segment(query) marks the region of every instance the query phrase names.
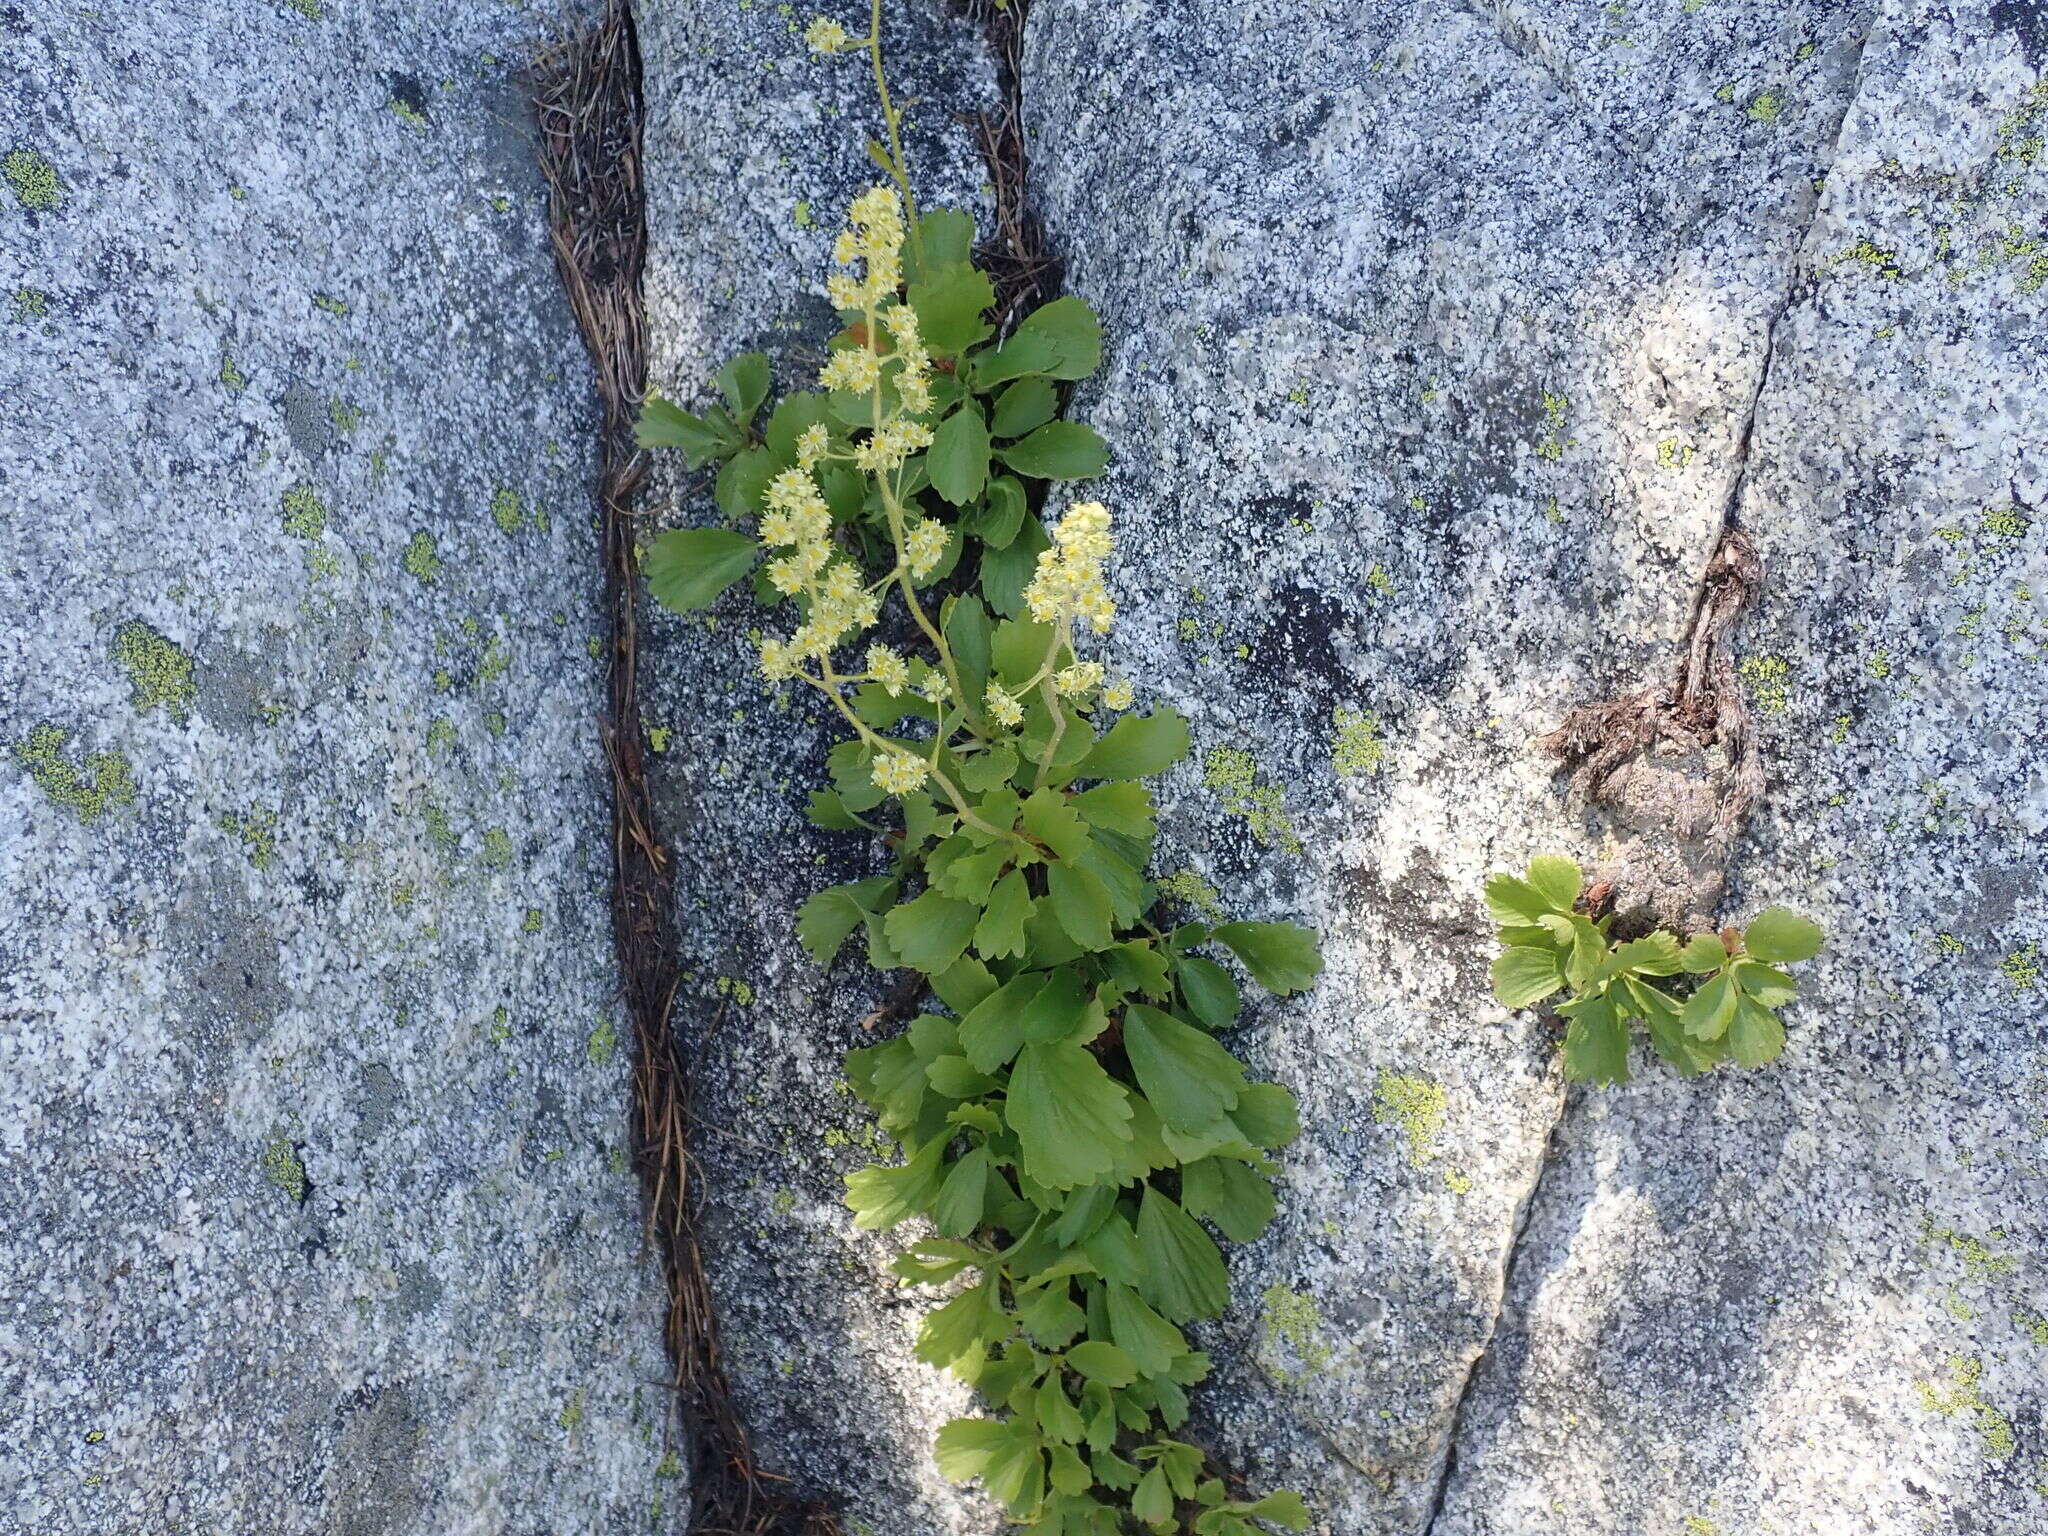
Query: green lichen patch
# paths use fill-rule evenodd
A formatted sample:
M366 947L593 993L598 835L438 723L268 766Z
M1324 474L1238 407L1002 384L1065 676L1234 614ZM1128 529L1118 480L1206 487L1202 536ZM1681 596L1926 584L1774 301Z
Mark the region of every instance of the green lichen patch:
M484 832L481 860L488 869L501 870L509 866L513 858L513 845L505 828L493 826Z
M128 806L135 801L136 783L129 760L118 751L88 754L81 769L65 759L62 751L69 734L58 726L43 724L35 727L11 749L39 789L54 804L76 816L82 824L92 825L110 812Z
M434 718L429 727L426 742L429 754L443 747L453 748L457 739L457 732L453 722L444 716Z
M504 676L510 671L511 655L509 645L495 637L486 644L478 663L476 678L479 685L488 684Z
M404 569L423 584L430 585L437 581L443 567L434 539L422 529L415 532L405 551L402 562Z
M558 1419L559 1425L566 1430L575 1431L585 1420L584 1392L578 1389L561 1412Z
M1789 707L1789 663L1781 657L1762 655L1744 659L1737 667L1738 674L1748 686L1751 697L1760 711L1768 715L1783 715Z
M746 980L724 976L718 976L715 981L715 991L722 997L727 997L741 1006L750 1006L754 1000L756 992Z
M43 290L25 285L16 290L14 297L14 309L11 318L16 323L45 318L49 311L49 295Z
M291 9L308 21L321 21L325 13L321 0L285 0Z
M240 841L251 864L258 870L267 870L275 860L277 812L258 806L241 811L228 811L221 814L216 824L222 830Z
M314 306L324 312L336 316L346 316L349 312L349 304L339 297L316 291L312 297Z
M1157 884L1161 897L1179 902L1212 921L1220 921L1223 916L1219 890L1191 868L1184 868L1162 878Z
M273 1132L265 1144L260 1163L263 1175L295 1203L303 1204L308 1194L309 1184L305 1168L292 1141L282 1128Z
M1250 753L1238 748L1212 748L1204 757L1204 785L1216 792L1225 812L1243 817L1259 844L1280 847L1283 852L1299 856L1305 848L1284 806L1284 790L1278 785L1257 783L1258 767Z
M2037 958L2038 945L2031 943L2009 953L2001 963L1998 969L2015 990L2030 990L2036 986L2043 972Z
M230 395L240 395L247 386L247 379L232 353L224 349L218 374L218 381Z
M527 522L527 508L518 494L508 486L501 486L496 489L491 498L489 509L492 520L501 531L507 534L517 533Z
M0 169L21 207L40 212L54 209L61 200L62 194L55 168L48 159L34 150L16 149L8 153L0 163Z
M521 926L522 931L528 933L537 933L542 931L544 918L540 908L527 908Z
M1963 1416L1973 1421L1980 1436L1984 1453L1989 1459L2002 1461L2011 1455L2017 1443L2011 1421L1984 1399L1981 1393L1982 1359L1954 1356L1950 1359L1950 1384L1946 1389L1926 1380L1915 1384L1924 1410L1946 1417Z
M296 485L283 492L281 499L282 522L284 530L289 536L310 541L323 537L327 524L327 509L325 504L309 485Z
M1369 776L1378 774L1386 759L1386 745L1381 736L1381 725L1373 714L1341 707L1335 711L1334 722L1336 733L1332 761L1333 770L1341 777Z
M609 1014L601 1017L598 1023L587 1039L586 1048L588 1059L595 1065L601 1066L608 1065L616 1052L619 1037Z
M437 804L430 801L421 806L420 815L423 827L429 840L437 850L445 854L453 852L461 839L453 828L447 812Z
M1401 1074L1382 1069L1376 1079L1373 1111L1375 1123L1397 1125L1403 1137L1411 1165L1421 1167L1437 1155L1436 1143L1444 1121L1446 1097L1442 1087L1420 1076Z
M1784 93L1776 88L1761 92L1745 108L1746 116L1755 121L1773 124L1783 116L1786 104Z
M193 661L185 651L141 620L130 620L122 625L115 635L114 655L130 679L132 704L142 714L162 705L176 722L186 720L197 694Z
M1280 1386L1297 1386L1327 1369L1336 1356L1323 1336L1323 1321L1318 1307L1312 1298L1275 1282L1262 1295L1261 1322L1261 1359L1270 1375Z

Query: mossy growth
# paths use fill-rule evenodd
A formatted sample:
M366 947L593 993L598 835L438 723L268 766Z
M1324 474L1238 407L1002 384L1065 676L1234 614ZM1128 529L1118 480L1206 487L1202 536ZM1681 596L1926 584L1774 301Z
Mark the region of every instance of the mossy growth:
M176 722L186 721L197 692L192 659L185 651L141 620L129 620L115 633L114 656L127 673L131 684L131 702L138 711L145 713L161 704Z
M1383 1069L1377 1074L1373 1111L1375 1123L1396 1125L1402 1133L1411 1165L1421 1167L1437 1155L1436 1141L1443 1126L1446 1100L1443 1088L1421 1076L1398 1074Z
M309 485L297 485L287 489L281 496L282 525L288 536L310 541L322 537L327 527L327 507Z
M45 724L33 728L28 735L13 745L13 755L26 768L32 780L51 802L75 815L83 825L92 825L109 813L134 803L137 784L128 758L117 752L91 753L85 758L82 771L64 758L63 749L68 733L57 726Z
M528 933L538 933L542 931L544 919L540 908L527 908L521 926L522 931Z
M588 1058L594 1065L607 1066L616 1052L618 1044L618 1034L609 1014L601 1017L598 1023L587 1039L586 1046Z
M296 1203L304 1204L309 1188L305 1167L288 1135L281 1128L273 1132L265 1144L260 1165L264 1176Z
M55 169L49 160L34 150L16 149L8 153L0 163L0 168L20 205L33 211L47 211L55 208L61 200L62 195Z
M575 1431L585 1420L584 1393L578 1388L558 1417L558 1424L566 1430Z
M491 827L484 833L481 860L488 869L500 870L509 866L513 858L513 845L506 830L501 827Z
M1380 724L1373 714L1341 707L1335 711L1334 722L1336 733L1332 762L1334 771L1341 777L1370 776L1378 773L1386 758L1386 747L1380 733Z
M2031 943L2009 953L2001 963L1999 971L2016 990L2031 990L2039 982L2042 972L2037 956L2038 945Z
M1334 1358L1334 1352L1323 1337L1323 1321L1318 1307L1312 1298L1275 1282L1262 1294L1261 1335L1266 1368L1281 1386L1295 1386L1326 1370ZM1276 1356L1281 1345L1294 1359L1291 1367Z
M277 813L261 807L252 807L245 811L230 811L222 813L216 824L222 830L240 841L251 864L258 870L267 870L274 861L276 854L276 839Z
M430 585L437 581L443 567L434 539L422 529L415 532L405 551L402 562L404 569L423 584Z
M16 290L14 297L14 309L11 319L17 323L45 318L49 311L49 295L43 290L25 285Z
M1250 753L1236 748L1212 748L1204 757L1204 786L1216 791L1225 811L1244 818L1257 841L1264 846L1278 846L1286 853L1299 856L1305 847L1284 807L1284 791L1277 785L1257 783L1257 765Z
M246 388L247 378L231 352L223 351L222 358L218 374L218 382L232 395L239 395Z
M452 852L458 845L460 838L453 828L447 812L437 804L429 802L422 806L420 813L423 826L430 842L444 854Z

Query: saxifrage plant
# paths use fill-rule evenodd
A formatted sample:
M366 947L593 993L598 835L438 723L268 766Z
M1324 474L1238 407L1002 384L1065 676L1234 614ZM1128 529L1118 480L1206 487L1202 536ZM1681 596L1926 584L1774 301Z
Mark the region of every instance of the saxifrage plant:
M817 892L796 915L800 942L824 966L858 933L876 970L918 972L936 1001L898 1037L850 1053L848 1079L903 1148L903 1162L852 1173L846 1198L864 1229L929 1224L893 1268L910 1285L970 1282L924 1319L916 1353L974 1385L990 1416L952 1420L938 1435L937 1460L951 1479L977 1478L1027 1529L1049 1536L1107 1536L1132 1530L1251 1536L1255 1519L1301 1530L1308 1515L1293 1492L1234 1499L1196 1446L1173 1438L1210 1363L1181 1329L1228 1306L1228 1275L1211 1228L1236 1242L1258 1237L1275 1213L1271 1154L1298 1134L1296 1101L1283 1086L1254 1082L1217 1036L1238 1018L1240 990L1219 949L1276 996L1308 988L1323 965L1314 934L1290 923L1173 921L1148 877L1157 808L1147 783L1188 754L1187 724L1170 708L1134 713L1134 687L1082 651L1113 627L1111 515L1097 502L1070 504L1048 533L1036 512L1052 483L1099 475L1109 455L1091 427L1061 419L1062 387L1099 366L1101 326L1079 298L1054 299L999 336L985 317L996 299L964 212L916 212L881 62L878 1L865 39L821 20L807 34L819 52L864 49L872 59L888 142L868 146L890 181L854 199L827 290L842 322L814 391L789 392L765 415L772 369L758 352L734 359L716 375L721 401L698 415L656 397L645 405L638 441L718 468L715 498L731 526L668 531L651 542L645 568L655 598L682 613L704 608L742 579L785 622L758 642L763 677L815 690L849 729L807 811L819 826L882 837L892 857L886 872Z

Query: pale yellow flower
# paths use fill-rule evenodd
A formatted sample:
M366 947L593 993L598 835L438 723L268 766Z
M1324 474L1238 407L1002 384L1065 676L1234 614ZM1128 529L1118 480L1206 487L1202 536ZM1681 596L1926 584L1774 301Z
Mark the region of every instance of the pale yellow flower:
M1101 662L1077 662L1055 674L1054 681L1057 691L1064 695L1077 695L1085 693L1099 685L1104 677L1104 668Z
M992 682L986 687L985 704L989 712L1000 724L1013 727L1022 723L1024 716L1022 705L999 684Z
M872 779L876 786L891 794L901 795L913 792L923 786L929 774L929 766L924 760L910 753L890 749L878 755L872 770Z
M950 542L950 535L946 526L930 519L921 519L906 531L904 557L912 576L923 577L936 568L944 556Z
M898 696L909 683L909 665L903 657L890 647L877 644L870 646L867 655L867 670L871 679L882 686L892 698Z
M875 355L864 347L851 347L835 351L820 375L820 384L824 389L864 392L872 388L879 377L879 363Z
M819 14L808 25L804 34L805 42L812 52L823 55L835 54L850 49L855 42L840 23Z
M826 457L830 446L829 430L820 422L805 429L798 436L796 447L798 465L807 470Z
M1104 687L1100 696L1102 704L1109 710L1120 712L1130 709L1134 701L1134 688L1129 679L1119 678L1110 682Z

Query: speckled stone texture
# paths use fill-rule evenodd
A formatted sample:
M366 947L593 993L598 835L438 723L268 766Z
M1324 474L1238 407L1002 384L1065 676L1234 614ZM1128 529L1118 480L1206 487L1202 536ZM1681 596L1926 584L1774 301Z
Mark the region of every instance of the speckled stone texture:
M1000 1514L938 1476L928 1450L939 1423L969 1409L966 1392L910 1354L925 1304L885 1270L898 1245L888 1236L854 1231L842 1175L868 1161L873 1119L847 1094L841 1069L845 1049L872 1039L857 1023L877 1002L877 978L851 955L827 977L795 944L794 909L817 886L874 872L881 862L873 845L811 827L801 809L838 734L809 704L766 689L753 662L751 600L736 592L692 623L653 611L643 645L646 719L659 747L650 776L666 833L677 846L677 937L688 973L674 1013L705 1127L695 1151L704 1164L703 1244L735 1395L761 1466L841 1509L854 1536L996 1530ZM848 200L878 176L861 146L881 130L865 55L814 59L798 35L809 13L737 8L723 0L662 0L635 6L644 65L649 244L646 285L651 383L674 400L703 403L715 370L733 354L758 347L775 360L777 388L808 387L835 322L823 286ZM955 117L994 101L994 79L978 31L931 0L889 5L891 87L905 109L907 146L923 201L985 210L984 172L972 132ZM660 457L648 515L664 526L712 518L709 476L687 476L675 456ZM864 32L866 8L842 19Z
M2005 0L1921 16L1833 4L1343 4L1312 0L1036 0L1024 66L1034 194L1076 292L1104 313L1106 366L1074 399L1116 455L1098 494L1121 519L1120 626L1103 653L1192 718L1197 758L1168 780L1160 865L1214 888L1230 915L1316 923L1331 965L1315 992L1254 1014L1236 1043L1305 1106L1274 1230L1232 1256L1236 1307L1204 1335L1219 1364L1192 1428L1255 1487L1300 1487L1326 1536L1764 1536L2048 1531L2048 1202L2044 1190L2043 605L2048 27ZM815 886L871 871L857 841L808 830L798 812L835 735L752 680L743 594L702 623L661 625L655 655L669 824L689 830L678 928L696 969L683 1027L713 1093L711 1265L726 1311L735 1380L767 1464L833 1491L879 1536L997 1530L995 1515L938 1484L925 1438L962 1399L909 1355L917 1318L837 1201L865 1130L834 1078L875 994L852 957L824 978L795 950L789 916ZM1545 849L1597 858L1601 841L1532 743L1572 707L1670 678L1701 574L1732 511L1770 566L1764 599L1736 636L1769 792L1737 851L1725 916L1784 900L1828 925L1781 1066L1680 1084L1639 1051L1635 1083L1566 1093L1547 1026L1489 1002L1483 876ZM730 352L764 345L788 382L820 356L825 249L872 120L858 65L802 62L791 18L673 4L644 7L655 245L649 292L658 384L691 400ZM928 202L974 189L972 142L948 123L984 89L972 38L921 11L903 55ZM675 477L654 501L661 521L706 522L709 487Z
M1126 568L1124 654L1196 717L1198 747L1243 746L1284 799L1307 854L1256 847L1184 785L1180 837L1240 911L1307 914L1330 937L1332 974L1253 1033L1255 1059L1303 1093L1306 1125L1275 1233L1235 1263L1241 1295L1282 1303L1218 1329L1223 1384L1203 1402L1221 1445L1254 1479L1301 1482L1325 1531L1537 1536L2048 1530L2042 1091L2042 772L2044 308L2041 28L2010 7L1958 7L1944 20L1836 6L1044 4L1034 10L1026 80L1038 198L1077 290L1105 310L1111 362L1079 403L1118 455L1104 490L1142 552ZM1728 915L1785 900L1830 928L1780 1069L1683 1085L1646 1060L1625 1090L1565 1095L1554 1160L1538 1171L1556 1093L1542 1030L1487 1006L1482 874L1540 848L1598 854L1530 744L1565 708L1664 678L1714 532L1731 502L1773 574L1740 643L1771 795L1738 851ZM1332 771L1332 717L1370 712L1386 746L1376 773ZM1514 1244L1516 1203L1536 1180L1525 1237Z
M634 1181L621 1160L627 1072L609 931L596 556L588 492L594 423L589 372L548 254L520 69L552 19L474 3L406 14L387 6L151 4L0 7L0 614L0 1415L0 1533L46 1535L564 1536L646 1530L665 1481L659 1276L642 1262Z

